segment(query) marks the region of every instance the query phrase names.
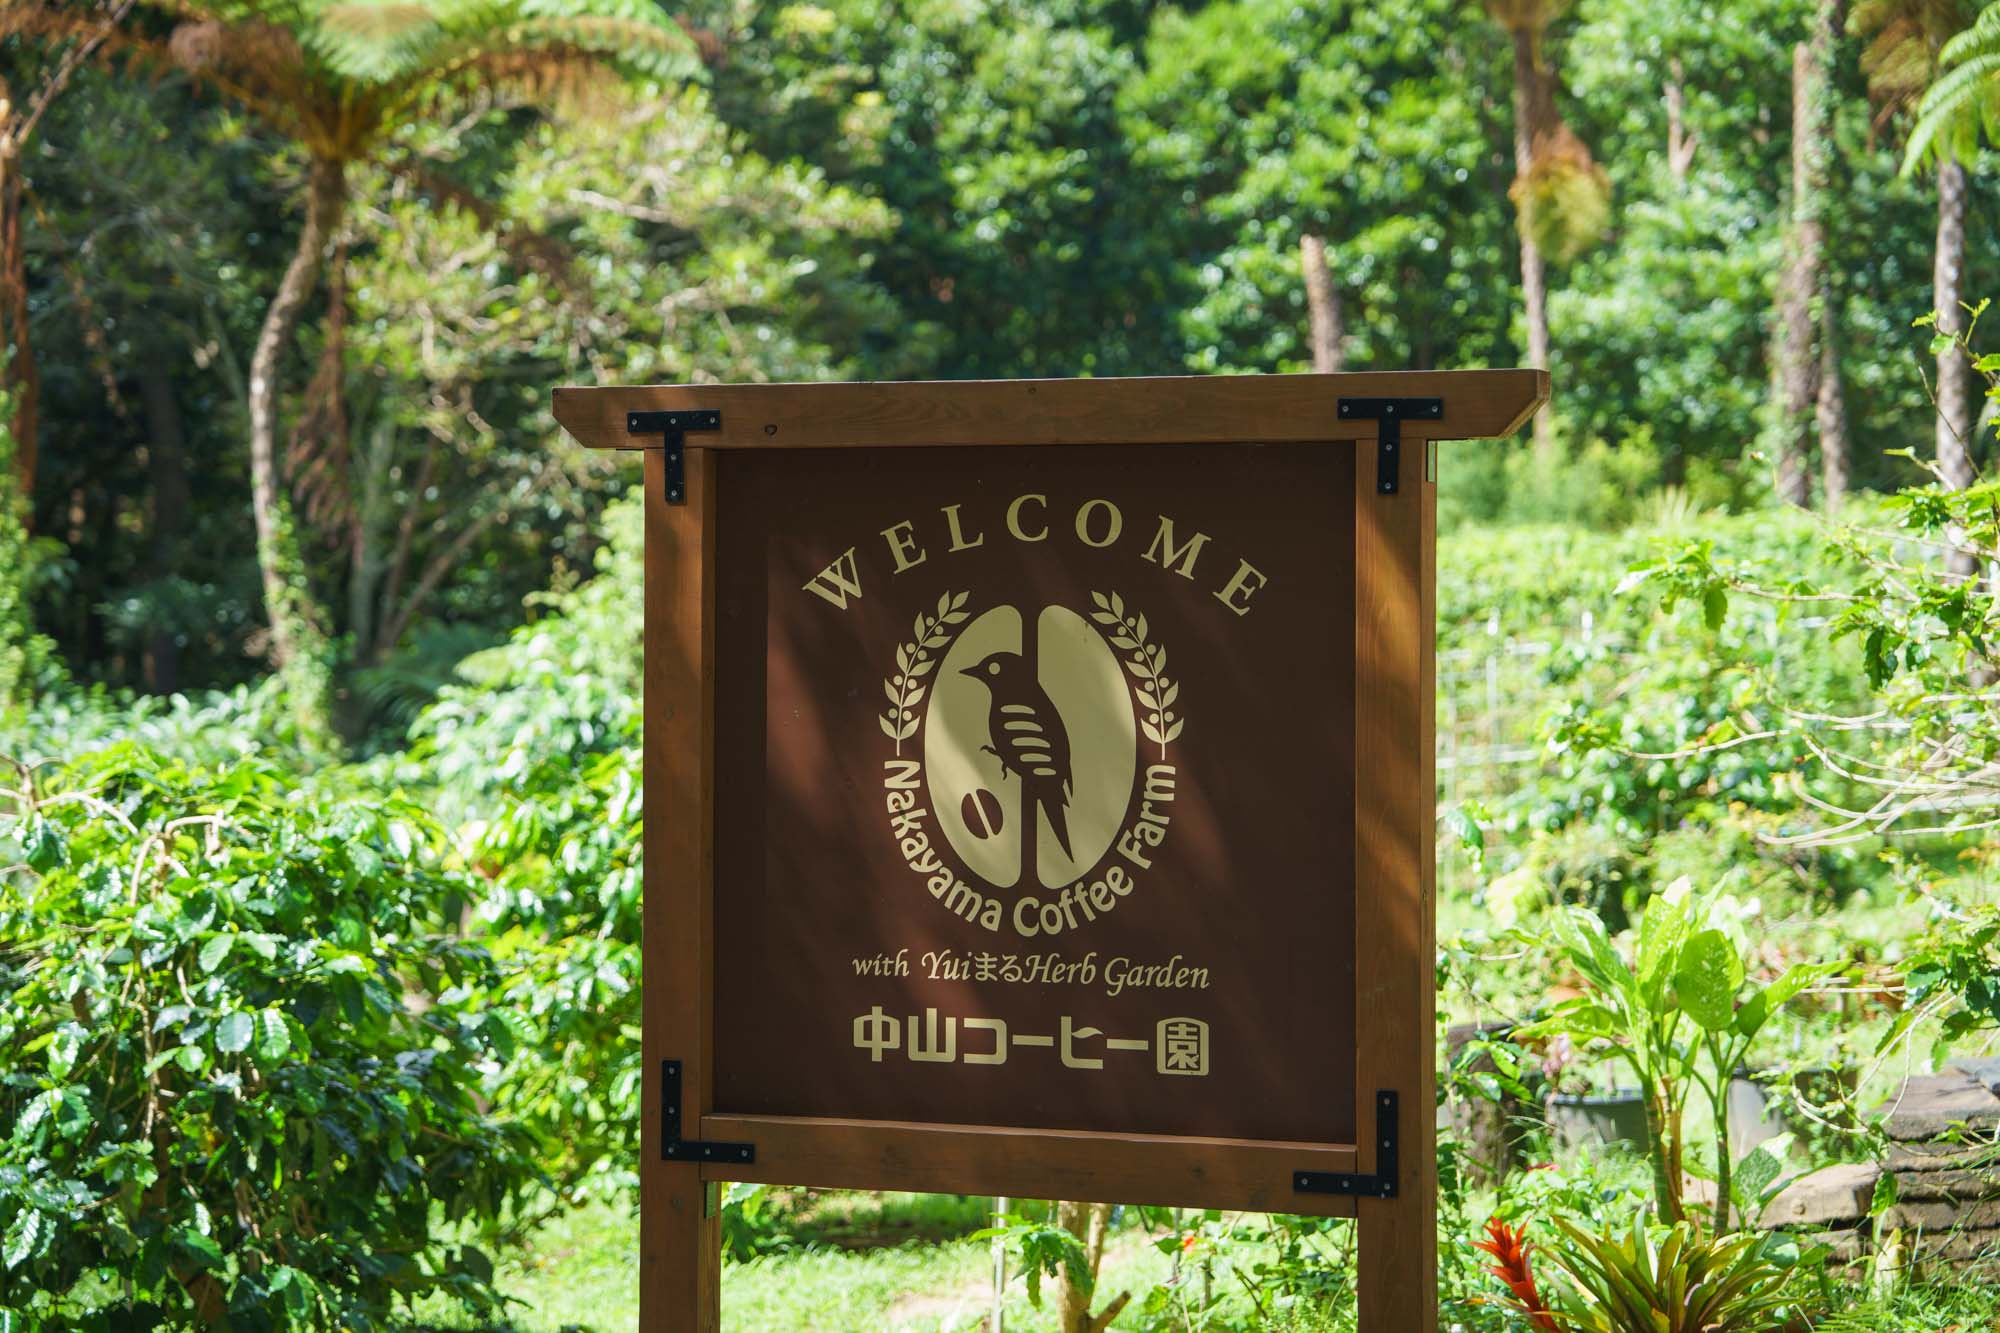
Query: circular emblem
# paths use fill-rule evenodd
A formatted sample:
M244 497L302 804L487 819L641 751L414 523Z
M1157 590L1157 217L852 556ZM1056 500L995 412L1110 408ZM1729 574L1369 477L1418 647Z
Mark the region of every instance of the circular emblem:
M1163 838L1174 783L1168 748L1182 731L1178 682L1168 675L1166 649L1150 638L1147 621L1114 593L1092 593L1090 607L1003 604L976 609L968 592L942 595L934 611L920 613L883 686L890 705L879 720L899 759L922 776L936 828L973 883L954 895L960 915L979 920L978 895L1011 895L1016 901L1010 916L1022 934L1055 933L1042 922L1077 923L1073 907L1049 917L1036 901L1064 889L1063 902L1084 905L1093 886L1102 901L1121 899ZM1123 847L1128 866L1090 883Z

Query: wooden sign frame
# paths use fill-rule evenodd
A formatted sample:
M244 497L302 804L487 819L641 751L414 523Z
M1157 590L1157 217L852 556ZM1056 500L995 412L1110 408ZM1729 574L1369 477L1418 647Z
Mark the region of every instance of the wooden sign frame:
M1359 1307L1364 1333L1433 1333L1437 1326L1434 1089L1434 804L1435 440L1512 435L1549 396L1544 371L1492 371L880 384L707 385L556 389L556 418L587 447L645 451L643 1055L650 1079L641 1115L641 1329L666 1333L709 1333L720 1328L718 1181L743 1181L1141 1203L1359 1217ZM1357 1011L1368 1015L1366 1041L1357 1036L1354 1125L1378 1125L1381 1090L1396 1093L1395 1143L1310 1143L717 1113L714 1104L713 954L717 455L727 449L1297 443L1345 452L1354 468L1355 762L1370 778L1354 786ZM1303 1173L1350 1178L1351 1193L1299 1192Z

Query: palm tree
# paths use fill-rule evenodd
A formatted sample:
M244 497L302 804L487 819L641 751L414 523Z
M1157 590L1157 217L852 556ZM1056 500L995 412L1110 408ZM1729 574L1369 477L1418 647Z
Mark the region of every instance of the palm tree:
M1980 74L1977 55L1960 47L1961 36L1974 37L1979 29L1966 30L1973 14L1966 0L1859 0L1851 18L1855 31L1873 35L1861 61L1881 123L1913 108L1917 113L1903 165L1906 172L1930 157L1937 165L1938 215L1934 250L1933 303L1939 334L1956 335L1965 328L1963 281L1967 193L1965 165L1977 150L1982 116L1991 105L1993 82ZM1960 346L1943 344L1937 355L1935 444L1938 467L1948 485L1957 490L1969 486L1974 476L1970 445L1974 426L1970 367ZM2000 21L1991 9L1979 20L2000 35Z
M581 100L622 74L665 79L686 77L698 64L691 38L651 0L199 0L151 0L121 29L114 49L128 58L185 71L294 144L304 156L300 230L291 260L267 309L251 359L248 394L253 512L273 663L287 680L293 710L310 729L323 726L329 714L331 651L322 617L310 593L277 458L282 362L309 299L334 255L349 205L350 180L359 166L393 165L400 130L427 119L450 120L495 94ZM14 0L56 24L67 8L60 0Z

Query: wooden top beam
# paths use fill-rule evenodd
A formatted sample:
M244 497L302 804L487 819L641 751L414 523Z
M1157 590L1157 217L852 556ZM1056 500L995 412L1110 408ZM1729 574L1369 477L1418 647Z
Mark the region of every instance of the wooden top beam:
M716 409L722 413L721 430L687 435L686 446L700 449L1118 443L1281 443L1373 438L1375 422L1337 419L1336 402L1343 397L1418 396L1443 398L1443 419L1407 425L1412 437L1450 439L1506 437L1516 431L1549 396L1549 376L1539 369L1041 380L558 387L554 392L554 415L569 433L591 449L657 448L660 436L629 434L625 415L636 410Z

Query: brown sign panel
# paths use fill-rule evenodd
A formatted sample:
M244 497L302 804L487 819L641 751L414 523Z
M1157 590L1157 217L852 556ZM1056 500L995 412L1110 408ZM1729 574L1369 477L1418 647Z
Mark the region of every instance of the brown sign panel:
M1045 448L1028 469L1010 448L730 453L717 470L717 660L737 665L716 678L715 1109L728 1112L1347 1143L1354 1142L1353 608L1354 470L1346 451L1304 444Z
M1433 534L1430 440L1511 434L1548 395L1540 371L888 385L691 386L557 391L557 417L588 446L647 451L644 1051L661 1075L642 1107L642 1327L712 1331L719 1323L718 1231L708 1183L732 1180L1159 1203L1359 1217L1362 1329L1435 1330L1432 840Z

